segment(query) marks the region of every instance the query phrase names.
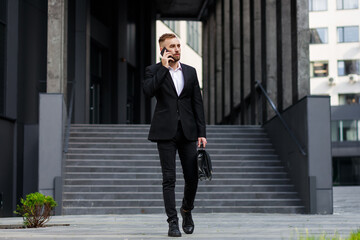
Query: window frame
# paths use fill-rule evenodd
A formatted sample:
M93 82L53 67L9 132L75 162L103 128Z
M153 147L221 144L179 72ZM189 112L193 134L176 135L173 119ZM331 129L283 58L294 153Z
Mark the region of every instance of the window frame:
M163 23L172 31L178 36L180 36L180 25L179 21L171 20L162 20Z
M325 1L326 5L325 9L319 10L313 10L313 2L318 0L309 0L309 12L319 12L328 11L328 1L326 0L322 0Z
M337 29L337 43L354 43L359 42L359 26L357 25L354 25L350 26L338 26ZM345 28L357 28L357 41L345 41ZM342 32L342 37L343 41L340 41L339 34L339 29L342 29L343 33Z
M314 45L321 44L328 44L329 40L328 42L329 38L328 40L328 27L320 27L316 28L311 28L310 31L310 44ZM313 30L317 30L320 29L326 29L326 42L320 43L311 42Z
M344 1L347 1L345 0L337 0L336 5L336 9L339 10L350 10L359 9L359 0L356 0L357 5L356 8L344 8ZM341 2L342 6L341 8L337 7L339 6L339 2Z
M199 21L187 21L187 45L200 55L201 55L200 42L200 26Z
M347 76L351 74L355 74L360 75L360 59L344 59L342 60L337 60L337 68L338 76ZM344 62L349 62L351 61L355 61L355 64L357 72L353 73L346 73L346 63ZM344 65L344 74L340 74L339 67L339 63L341 63L341 61Z
M318 61L311 61L310 64L310 77L313 78L321 78L328 77L329 75L329 61L327 60L323 60ZM327 65L327 72L326 76L315 76L314 73L314 68L313 64L316 63L326 63Z
M337 120L331 121L331 142L359 142L360 140L360 120L356 119L352 119L354 120ZM356 140L344 140L344 134L346 134L346 131L344 131L344 122L350 122L354 123L355 131L354 135L355 139ZM335 134L336 134L336 136L332 135ZM335 129L332 128L335 127ZM350 130L352 129L350 128L349 128ZM335 132L332 131L335 130Z

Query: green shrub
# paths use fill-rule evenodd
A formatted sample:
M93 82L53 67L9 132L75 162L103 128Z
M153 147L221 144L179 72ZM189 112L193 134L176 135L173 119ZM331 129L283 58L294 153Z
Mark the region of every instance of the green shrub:
M344 238L342 238L336 233L335 232L334 236L328 237L325 233L319 236L313 236L309 235L309 233L307 229L306 230L306 235L304 236L303 234L299 233L297 229L296 230L298 234L297 240L360 240L360 229L356 230L358 231L351 232L349 236Z
M53 210L57 204L51 196L45 196L42 194L37 192L33 193L27 195L25 200L21 198L21 204L17 206L16 210L14 213L22 216L24 221L24 225L29 228L43 227L45 223L49 221Z
M348 240L360 240L360 230L359 228L356 232L352 232L349 237Z

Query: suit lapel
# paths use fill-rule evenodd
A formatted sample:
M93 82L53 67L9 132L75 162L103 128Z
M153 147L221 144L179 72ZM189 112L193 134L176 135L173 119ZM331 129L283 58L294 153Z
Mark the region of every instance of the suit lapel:
M174 82L171 76L170 72L169 71L166 75L167 80L171 83L170 84L172 87L176 95L177 95L176 86L175 88Z
M179 96L180 98L181 94L182 96L186 88L186 85L188 81L187 77L187 73L186 69L187 71L186 65L181 63L183 77L184 79L184 85L182 90Z

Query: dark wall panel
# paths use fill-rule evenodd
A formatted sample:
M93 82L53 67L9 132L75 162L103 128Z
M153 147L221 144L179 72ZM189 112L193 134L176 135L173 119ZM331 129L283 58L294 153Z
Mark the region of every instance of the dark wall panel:
M15 126L14 121L4 119L0 117L0 154L1 158L0 163L0 202L0 217L11 216L14 209L15 195L14 190L14 162L14 128Z
M18 195L23 196L31 192L37 191L38 148L38 141L39 93L45 91L43 83L46 81L47 67L47 0L19 0L19 32L18 39L19 43L18 64L18 80L17 89L18 93L17 118L17 167Z

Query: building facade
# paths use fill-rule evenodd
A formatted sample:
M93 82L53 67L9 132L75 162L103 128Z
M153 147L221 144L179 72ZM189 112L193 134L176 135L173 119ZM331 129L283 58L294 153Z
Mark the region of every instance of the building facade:
M310 47L310 81L312 94L327 95L331 96L332 114L332 123L331 127L332 135L333 175L334 184L347 185L356 184L360 184L360 118L359 114L360 110L360 43L359 39L360 15L359 0L339 0L335 1L321 0L311 0L309 7Z
M310 97L308 37L308 0L176 0L172 1L160 0L147 1L143 0L106 1L92 0L0 0L0 209L0 216L11 216L20 198L31 192L39 191L48 195L56 195L62 176L63 159L66 146L66 130L73 124L150 124L155 101L146 98L142 90L145 67L156 62L158 49L156 42L156 20L185 20L202 22L202 41L197 46L191 34L186 37L193 49L201 52L203 73L203 96L207 124L245 124L271 126L271 137L279 148L281 159L292 177L307 212L316 213L332 213L332 195L330 150L328 97ZM307 154L301 154L292 140L287 139L287 133L261 91L260 82L272 100L284 115ZM196 30L195 25L189 25L188 29ZM322 138L321 144L315 147L313 143L319 143Z

